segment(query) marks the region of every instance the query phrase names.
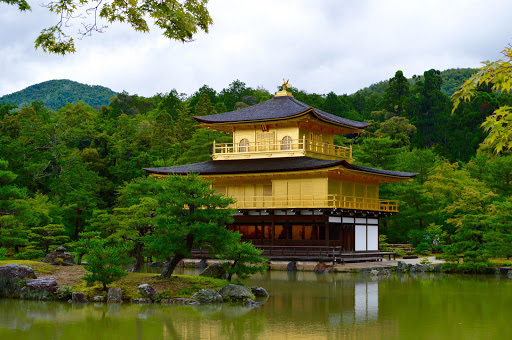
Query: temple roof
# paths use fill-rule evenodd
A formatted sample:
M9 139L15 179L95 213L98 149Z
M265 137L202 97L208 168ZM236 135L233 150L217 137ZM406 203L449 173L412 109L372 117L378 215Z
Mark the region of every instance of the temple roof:
M301 102L290 96L276 96L269 100L238 110L214 115L202 116L195 116L194 118L201 122L209 124L232 123L257 121L280 120L307 114L310 113L319 119L331 123L356 128L365 128L372 124L352 120L340 117L320 110Z
M376 174L406 178L411 178L417 175L417 173L401 172L378 169L350 164L344 160L326 160L307 157L292 157L288 158L251 159L245 160L234 160L212 161L169 167L149 168L144 168L145 172L156 174L176 174L183 175L191 173L195 173L203 175L238 174L251 173L282 172L309 170L327 168L335 166L341 166L347 169Z

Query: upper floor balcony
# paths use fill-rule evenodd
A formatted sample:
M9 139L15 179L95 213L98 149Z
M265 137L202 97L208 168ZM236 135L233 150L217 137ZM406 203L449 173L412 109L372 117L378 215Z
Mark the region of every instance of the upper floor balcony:
M268 196L255 196L235 197L236 202L230 206L231 208L242 209L284 209L307 208L317 208L315 209L330 208L378 211L398 213L398 201L394 200L378 199L374 199L365 197L345 196L330 194L322 198L314 197L310 195L293 196L280 196L276 197Z
M250 142L247 140L242 140L238 143L219 143L213 142L213 152L212 156L213 160L257 159L259 158L294 157L307 156L315 158L329 159L333 160L342 159L352 162L352 146L346 147L331 144L322 142L312 141L305 138L299 139L284 138L282 141L262 142Z

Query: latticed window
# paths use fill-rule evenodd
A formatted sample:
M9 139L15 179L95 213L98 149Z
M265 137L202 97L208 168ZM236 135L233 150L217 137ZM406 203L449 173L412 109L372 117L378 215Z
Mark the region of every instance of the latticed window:
M286 136L282 139L281 144L281 150L291 150L292 146L292 138L290 136Z
M249 140L245 138L241 140L240 139L239 148L239 152L249 152Z

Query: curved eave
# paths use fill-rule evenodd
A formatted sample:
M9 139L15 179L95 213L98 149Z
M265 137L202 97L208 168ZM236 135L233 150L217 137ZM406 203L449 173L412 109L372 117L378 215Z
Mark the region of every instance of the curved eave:
M296 158L247 160L229 160L204 162L171 167L153 168L143 168L148 173L158 175L186 175L191 173L195 173L204 176L235 175L244 175L270 173L282 173L286 172L291 173L305 171L327 170L329 171L336 170L349 171L355 174L359 174L367 176L383 178L396 181L405 180L409 180L417 175L417 173L400 172L378 169L355 165L350 163L345 160L323 160L307 157L296 157Z
M319 120L342 128L360 131L366 128L372 124L370 123L363 123L363 126L359 127L338 123L323 117L316 112L312 107L298 114L288 116L284 117L274 118L269 118L253 120L226 121L209 121L200 117L209 117L207 116L193 116L194 119L199 122L210 125L225 126L244 124L256 123L276 121L282 121L301 117L310 114Z

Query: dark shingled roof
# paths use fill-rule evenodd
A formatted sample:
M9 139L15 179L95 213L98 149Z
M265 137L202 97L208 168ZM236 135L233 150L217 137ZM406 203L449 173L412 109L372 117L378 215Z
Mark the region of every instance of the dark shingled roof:
M308 170L326 168L339 165L346 168L364 172L408 178L415 177L417 173L398 172L353 165L343 160L325 160L307 157L291 157L287 158L274 158L239 160L233 160L211 161L170 167L148 168L144 168L145 172L157 174L178 174L182 175L190 173L196 173L202 175L231 174L278 172Z
M256 121L261 121L277 119L284 119L305 113L306 111L313 110L312 114L318 118L338 125L342 125L357 128L365 128L372 124L347 119L319 110L299 101L292 97L287 96L276 97L261 103L238 110L214 115L202 116L193 117L198 121L211 124L220 123Z

